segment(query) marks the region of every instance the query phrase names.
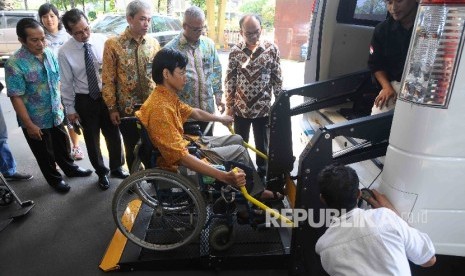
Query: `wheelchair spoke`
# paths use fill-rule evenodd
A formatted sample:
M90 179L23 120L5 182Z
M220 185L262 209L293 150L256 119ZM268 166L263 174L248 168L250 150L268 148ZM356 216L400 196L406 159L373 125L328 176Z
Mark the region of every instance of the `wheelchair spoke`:
M154 250L170 250L188 243L199 235L205 223L206 217L206 209L204 200L199 191L192 183L185 178L176 174L156 169L138 172L123 180L115 193L112 206L114 219L119 229L128 239L142 247ZM137 214L131 214L128 220L125 215L131 202L138 200L142 203ZM139 226L137 231L133 231L132 225L127 220L135 224L145 223L147 229L141 233Z

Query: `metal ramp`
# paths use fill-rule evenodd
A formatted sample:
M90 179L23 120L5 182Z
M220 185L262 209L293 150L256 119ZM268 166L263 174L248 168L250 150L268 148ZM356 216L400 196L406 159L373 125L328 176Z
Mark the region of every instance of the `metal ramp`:
M284 228L271 228L255 229L248 225L234 224L235 233L233 245L226 251L216 251L209 246L208 238L211 229L215 224L215 218L207 228L203 229L198 240L176 249L167 251L155 251L142 248L130 241L117 229L107 249L99 267L104 271L120 270L124 271L145 270L193 270L224 269L241 269L246 263L248 269L287 269L290 254L291 230ZM125 215L128 219L133 218L133 231L146 231L149 226L145 218L152 215L144 208L144 204L139 201L130 204ZM146 240L160 238L148 231L146 235ZM208 218L213 214L208 209Z

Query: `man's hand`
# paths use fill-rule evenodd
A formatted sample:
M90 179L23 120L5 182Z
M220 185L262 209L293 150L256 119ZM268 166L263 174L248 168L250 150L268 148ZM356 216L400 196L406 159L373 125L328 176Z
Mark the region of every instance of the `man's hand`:
M219 96L215 96L215 103L216 101L217 108L221 115L222 113L223 115L223 111L224 112L226 108L225 104L222 100L222 96L220 94Z
M390 209L399 215L398 211L395 208L392 204L387 198L384 194L379 193L377 190L374 189L370 191L374 192L373 193L374 197L370 197L367 201L375 208L384 207Z
M118 111L114 111L110 113L110 119L113 124L117 126L121 123L120 116Z
M226 108L226 113L224 114L232 117L233 117L234 113L234 110L232 108L228 108L227 110Z
M76 123L80 121L80 117L79 117L78 113L75 113L71 114L67 114L67 118L70 123L72 124Z
M224 102L217 102L217 108L220 113L223 114L225 110L226 109L225 104Z
M218 121L220 122L227 127L233 123L234 121L233 117L232 117L228 115L222 115L221 117L220 115Z
M32 123L31 125L26 126L26 130L28 135L31 139L38 140L42 140L42 137L43 133L42 133L40 128L36 125Z
M244 171L238 168L235 168L235 169L225 173L227 174L226 178L225 183L238 187L245 186L246 184L245 174Z
M383 88L375 99L375 103L374 101L375 106L381 109L384 106L388 107L389 100L393 99L395 102L397 95L395 91L392 86L388 85L390 86L386 88Z

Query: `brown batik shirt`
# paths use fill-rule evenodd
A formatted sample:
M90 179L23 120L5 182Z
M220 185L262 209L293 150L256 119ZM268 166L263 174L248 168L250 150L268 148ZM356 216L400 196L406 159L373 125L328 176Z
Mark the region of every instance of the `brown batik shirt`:
M261 41L254 52L247 48L245 42L241 42L232 47L229 57L229 62L225 80L226 102L227 109L234 109L234 115L246 118L259 118L269 116L272 94L273 92L276 98L282 90L282 78L280 64L280 57L278 48L272 43L267 41Z

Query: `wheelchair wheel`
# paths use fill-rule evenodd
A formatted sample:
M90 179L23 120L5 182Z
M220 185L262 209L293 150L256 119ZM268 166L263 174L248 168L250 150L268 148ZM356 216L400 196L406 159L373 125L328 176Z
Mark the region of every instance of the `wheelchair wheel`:
M13 197L9 190L5 187L1 186L0 189L0 206L6 206L12 203L13 201Z
M235 233L233 227L231 227L225 224L219 224L212 229L209 236L209 243L212 248L217 251L224 251L228 249L233 245Z
M113 216L119 230L131 241L144 248L161 251L171 250L183 246L198 237L205 224L206 216L206 207L202 196L198 189L186 178L178 174L158 169L149 169L132 174L121 182L114 195L112 205Z

